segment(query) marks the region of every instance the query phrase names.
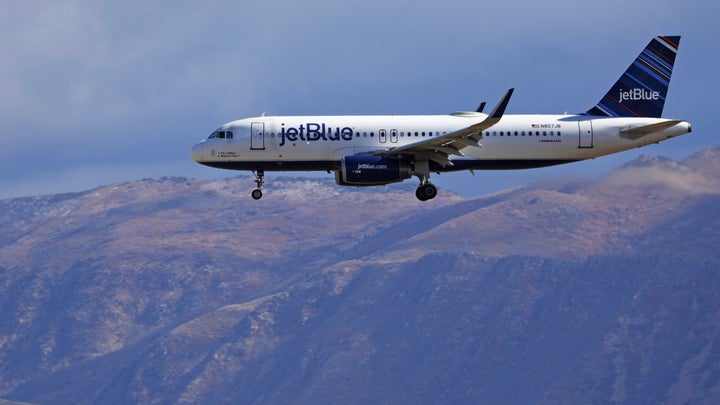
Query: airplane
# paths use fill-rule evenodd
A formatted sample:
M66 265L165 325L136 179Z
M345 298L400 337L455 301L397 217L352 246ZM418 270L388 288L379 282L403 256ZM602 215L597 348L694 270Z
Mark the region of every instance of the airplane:
M420 181L415 195L421 202L435 198L439 190L430 181L430 174L466 170L529 169L580 161L648 145L691 132L691 124L682 120L661 118L671 76L681 36L656 36L646 47L598 103L587 111L576 114L552 115L518 115L504 114L514 90L510 88L490 114L483 114L484 102L474 111L452 113L448 115L322 116L263 116L238 120L223 124L191 149L191 158L198 163L215 168L252 171L257 187L250 195L255 199L261 199L265 171L334 171L336 183L342 186L373 186L401 182L414 176Z

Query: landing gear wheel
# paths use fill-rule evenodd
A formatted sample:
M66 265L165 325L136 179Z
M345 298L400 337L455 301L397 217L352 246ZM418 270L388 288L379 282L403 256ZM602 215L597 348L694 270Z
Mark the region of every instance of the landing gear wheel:
M423 186L421 184L416 190L416 195L417 199L421 201L425 201L427 200L424 196L423 190Z
M421 201L426 201L432 199L436 197L438 192L437 187L430 183L426 183L419 186L416 191L416 197Z
M261 189L256 189L252 191L251 195L253 199L258 200L262 197L263 194Z

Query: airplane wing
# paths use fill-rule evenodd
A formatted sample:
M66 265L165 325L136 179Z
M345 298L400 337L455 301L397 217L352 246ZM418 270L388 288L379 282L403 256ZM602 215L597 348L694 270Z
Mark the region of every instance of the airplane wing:
M464 156L460 150L468 146L480 146L479 141L482 137L482 131L496 124L502 117L514 90L510 88L492 112L482 121L460 130L437 137L427 139L402 146L364 153L370 155L390 156L405 155L412 155L416 158L432 160L443 167L454 165L449 159L450 155Z
M641 138L641 137L653 132L660 131L664 129L669 128L681 122L681 120L669 120L653 124L636 127L631 127L620 130L620 136L627 139L635 140Z

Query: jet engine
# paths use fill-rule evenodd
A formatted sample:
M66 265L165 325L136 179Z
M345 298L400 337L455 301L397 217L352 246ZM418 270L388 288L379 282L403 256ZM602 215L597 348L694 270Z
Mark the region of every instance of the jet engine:
M337 185L354 186L366 186L381 185L400 182L411 177L412 168L409 162L402 160L380 156L353 156L344 156L341 161L341 169L335 171L335 177Z

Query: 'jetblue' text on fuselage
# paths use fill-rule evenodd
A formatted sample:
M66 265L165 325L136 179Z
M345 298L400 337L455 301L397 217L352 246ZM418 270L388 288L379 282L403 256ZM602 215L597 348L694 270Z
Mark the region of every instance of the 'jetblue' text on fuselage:
M285 128L285 124L281 124L281 133L280 131L281 141L279 146L284 146L287 141L294 142L299 141L317 141L321 140L330 141L338 141L342 140L349 141L353 139L353 129L349 127L337 128L327 127L325 123L307 123L302 124L297 127L291 127Z

